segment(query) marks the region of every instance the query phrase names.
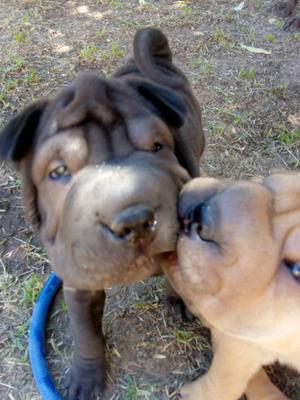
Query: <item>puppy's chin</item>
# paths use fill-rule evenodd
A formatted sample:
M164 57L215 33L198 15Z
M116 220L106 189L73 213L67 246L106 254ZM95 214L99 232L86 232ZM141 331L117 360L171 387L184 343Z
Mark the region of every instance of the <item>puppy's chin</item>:
M180 232L177 244L177 266L176 273L173 278L177 280L176 284L180 285L181 289L189 298L191 294L195 302L199 302L203 295L215 295L220 289L220 280L218 274L218 267L220 266L221 262L219 254L214 248L214 244L204 240L200 236L195 223L195 226L187 232Z

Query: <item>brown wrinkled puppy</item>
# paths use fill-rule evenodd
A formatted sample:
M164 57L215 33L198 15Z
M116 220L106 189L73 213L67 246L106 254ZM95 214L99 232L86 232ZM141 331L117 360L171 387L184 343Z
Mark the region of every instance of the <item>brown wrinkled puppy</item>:
M100 393L103 388L105 373L105 347L101 324L105 296L104 289L116 284L126 284L161 273L161 259L175 248L178 226L176 204L179 190L188 179L199 175L199 160L204 144L200 109L185 75L172 63L172 57L166 37L157 29L147 28L137 32L134 41L134 57L110 79L101 78L94 73L81 74L72 85L60 91L54 98L41 100L31 105L13 119L4 129L0 138L1 156L18 164L24 180L24 198L31 218L39 232L53 268L64 281L64 293L69 313L75 346L74 360L69 376L68 399L90 399L93 393Z
M245 392L249 400L282 400L286 398L269 380L261 367L277 360L300 370L300 173L281 173L268 177L262 184L243 181L229 182L206 178L194 179L185 186L181 194L179 205L179 213L183 222L184 230L179 237L177 248L178 260L166 265L165 271L177 291L182 296L190 310L197 316L202 316L211 329L214 353L212 364L208 372L193 383L183 386L181 393L185 400L236 400Z

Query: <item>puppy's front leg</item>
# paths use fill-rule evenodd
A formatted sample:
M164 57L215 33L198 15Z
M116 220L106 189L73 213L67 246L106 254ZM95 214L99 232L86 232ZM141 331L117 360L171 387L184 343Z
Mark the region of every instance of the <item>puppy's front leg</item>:
M92 397L93 393L99 394L103 391L105 380L105 343L102 331L102 317L105 298L105 291L100 291L90 292L64 288L64 296L68 309L75 348L72 366L68 376L67 389L68 391L67 396L68 400L88 400Z
M188 400L237 400L245 392L248 382L260 367L261 363L260 351L250 343L221 333L212 329L214 349L214 355L211 367L207 373L194 382L182 387L181 392L183 399Z
M270 380L267 375L265 371L261 368L250 381L246 390L246 395L248 400L289 400Z

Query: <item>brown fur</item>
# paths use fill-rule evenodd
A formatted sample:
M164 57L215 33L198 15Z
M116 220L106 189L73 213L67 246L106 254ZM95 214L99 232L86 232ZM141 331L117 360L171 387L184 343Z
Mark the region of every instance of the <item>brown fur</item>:
M285 0L277 2L276 2L274 6L273 7L273 11L277 16L282 17L286 17L288 18L284 25L283 30L291 32L295 32L300 30L300 16L299 5L298 8L298 12L297 9L297 5L299 2L299 0Z
M89 399L92 393L101 391L105 375L104 339L101 333L101 319L104 303L104 289L116 284L125 284L143 279L161 272L160 262L164 255L175 250L178 225L176 208L178 192L188 179L199 174L199 160L204 144L200 108L185 76L172 62L172 56L166 37L157 29L147 28L136 33L134 44L134 57L110 79L101 78L94 73L80 74L72 85L60 91L55 97L38 101L16 116L4 129L0 138L0 152L3 158L16 162L24 177L24 199L30 217L40 234L53 268L64 281L65 297L69 312L75 345L74 363L71 370L68 395L69 399Z
M181 391L183 398L187 400L236 400L245 392L249 400L282 400L286 398L268 379L261 367L277 360L300 370L300 282L292 274L287 263L300 263L300 173L281 174L270 176L261 183L239 181L234 183L207 178L197 178L186 185L181 194L179 210L186 232L181 233L177 244L178 260L165 266L165 271L176 289L182 296L193 313L203 317L212 332L214 356L210 369L204 376L192 383L184 386Z

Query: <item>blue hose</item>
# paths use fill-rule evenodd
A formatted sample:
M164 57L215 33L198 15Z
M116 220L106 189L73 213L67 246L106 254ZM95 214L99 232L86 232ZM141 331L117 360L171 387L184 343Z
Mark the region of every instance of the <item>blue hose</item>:
M47 363L45 355L45 335L46 321L49 310L50 307L55 295L60 287L62 282L55 273L52 273L48 279L43 289L42 290L34 308L29 330L29 354L32 371L37 387L41 395L43 400L62 400L61 396L55 387Z

